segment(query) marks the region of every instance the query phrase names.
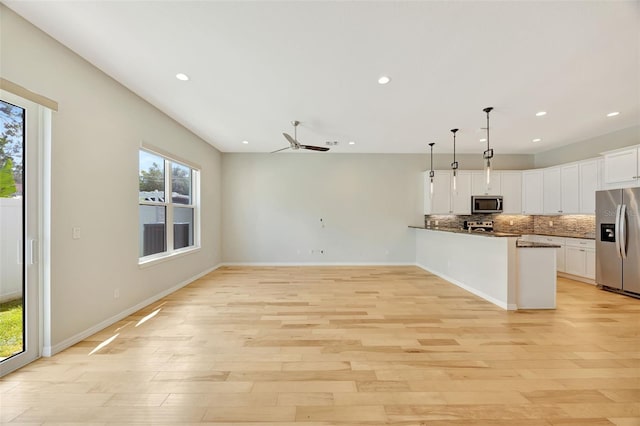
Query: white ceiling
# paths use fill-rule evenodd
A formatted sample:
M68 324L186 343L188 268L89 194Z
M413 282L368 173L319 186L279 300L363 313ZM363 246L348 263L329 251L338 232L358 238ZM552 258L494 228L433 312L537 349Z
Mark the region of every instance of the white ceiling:
M491 144L497 153L536 153L640 123L640 1L511 1L288 1L191 1L4 1L11 8L223 152L268 152L288 145L281 133L292 133L290 120L301 120L297 138L304 144L325 145L326 140L340 142L331 152L427 153L429 142L436 142L434 153L452 152L451 128L458 128L457 152L480 153L484 148L484 107L491 106ZM390 75L393 81L383 87L376 82L380 75ZM182 83L174 77L181 71L192 78ZM605 117L610 111L621 111L617 117ZM534 116L541 109L549 113L543 117Z

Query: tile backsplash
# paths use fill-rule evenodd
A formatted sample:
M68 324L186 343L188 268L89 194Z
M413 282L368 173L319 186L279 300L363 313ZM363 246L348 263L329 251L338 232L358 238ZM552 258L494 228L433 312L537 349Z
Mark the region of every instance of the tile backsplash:
M582 238L595 238L595 215L532 216L496 214L485 214L483 215L425 215L425 226L436 226L434 221L438 221L438 227L462 228L465 221L473 221L494 220L494 231L521 234L540 234Z

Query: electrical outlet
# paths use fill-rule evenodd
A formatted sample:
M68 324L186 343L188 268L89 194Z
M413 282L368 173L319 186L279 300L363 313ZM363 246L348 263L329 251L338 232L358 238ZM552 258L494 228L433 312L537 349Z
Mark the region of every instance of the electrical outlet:
M80 227L73 227L72 230L72 239L76 240L79 239L80 239Z
M435 226L438 226L439 225L439 221L437 219L435 222Z
M114 299L118 299L120 296L120 292L119 288L115 288L117 289L114 289Z
M511 219L509 223L511 227L512 226L514 225L514 221L512 220Z
M552 227L553 227L553 221L549 221L549 226Z

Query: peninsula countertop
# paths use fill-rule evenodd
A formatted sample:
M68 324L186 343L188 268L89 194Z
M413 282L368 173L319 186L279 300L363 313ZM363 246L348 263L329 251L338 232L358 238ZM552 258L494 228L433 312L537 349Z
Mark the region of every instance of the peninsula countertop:
M431 227L415 225L416 226L410 225L409 227L411 228L428 230L454 233L471 235L475 235L487 237L514 237L516 238L521 237L521 234L509 233L502 232L474 231L467 230L459 228L447 227Z

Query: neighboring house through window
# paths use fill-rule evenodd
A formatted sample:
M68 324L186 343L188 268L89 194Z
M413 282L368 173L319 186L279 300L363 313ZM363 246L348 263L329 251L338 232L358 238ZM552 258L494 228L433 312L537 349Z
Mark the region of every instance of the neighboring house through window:
M139 262L143 263L191 250L199 246L199 170L146 148L139 151Z

